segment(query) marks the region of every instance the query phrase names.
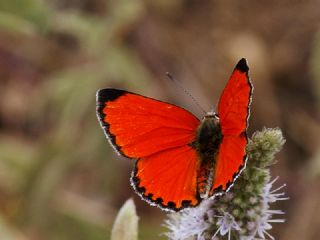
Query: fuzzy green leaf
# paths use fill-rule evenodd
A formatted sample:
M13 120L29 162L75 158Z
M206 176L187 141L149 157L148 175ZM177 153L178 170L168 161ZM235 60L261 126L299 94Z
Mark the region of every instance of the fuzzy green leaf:
M132 199L128 199L125 203L121 208L118 214L114 223L111 235L111 240L137 240L138 232L138 217L136 213L136 210L135 205Z

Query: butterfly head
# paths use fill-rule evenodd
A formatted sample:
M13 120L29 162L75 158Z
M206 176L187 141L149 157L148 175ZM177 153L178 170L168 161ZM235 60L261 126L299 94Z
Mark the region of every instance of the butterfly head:
M205 119L207 119L210 118L208 119L212 118L210 119L214 118L219 120L219 117L217 113L213 111L208 111L210 112L207 112L203 119L204 120Z

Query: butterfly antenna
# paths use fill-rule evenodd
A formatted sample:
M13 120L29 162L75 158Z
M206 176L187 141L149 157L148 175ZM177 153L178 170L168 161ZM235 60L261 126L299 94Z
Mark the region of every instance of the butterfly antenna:
M180 82L175 78L168 72L166 72L166 76L173 82L181 89L185 92L184 93L188 95L193 101L197 106L200 109L206 114L206 112L196 100L191 94L191 93L184 88L181 82Z

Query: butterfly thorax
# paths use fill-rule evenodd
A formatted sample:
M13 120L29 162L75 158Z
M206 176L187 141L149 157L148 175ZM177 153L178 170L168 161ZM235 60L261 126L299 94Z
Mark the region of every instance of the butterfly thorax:
M192 144L197 151L200 161L200 165L198 170L197 179L198 192L199 192L201 198L208 198L208 193L212 185L214 180L213 175L215 168L216 157L217 157L219 146L222 140L222 136L220 124L218 116L216 114L208 113L203 119L196 132L196 139Z
M212 158L217 150L220 144L222 137L220 124L217 115L213 115L209 114L211 115L206 115L201 122L197 130L196 136L196 140L195 142L197 151L202 161L203 161L208 158Z

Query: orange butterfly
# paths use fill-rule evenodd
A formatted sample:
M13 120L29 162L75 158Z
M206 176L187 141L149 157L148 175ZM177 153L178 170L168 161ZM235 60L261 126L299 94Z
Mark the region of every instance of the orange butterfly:
M245 149L248 141L246 132L250 113L250 105L253 88L248 75L249 68L245 59L241 59L236 66L220 98L218 106L218 113L210 112L205 115L201 121L187 110L177 106L157 100L122 90L114 89L102 89L97 92L97 116L109 142L120 155L137 160L131 178L131 183L136 192L145 200L152 205L156 205L165 210L172 210L177 211L187 207L197 206L201 201L219 192L228 191L235 180L245 166L247 158Z

